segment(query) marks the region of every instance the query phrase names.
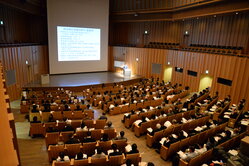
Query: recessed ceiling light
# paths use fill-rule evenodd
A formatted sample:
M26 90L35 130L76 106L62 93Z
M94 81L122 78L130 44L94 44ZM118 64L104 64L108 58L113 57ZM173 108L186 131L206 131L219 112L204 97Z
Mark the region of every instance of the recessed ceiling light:
M240 13L236 12L236 16L237 15Z

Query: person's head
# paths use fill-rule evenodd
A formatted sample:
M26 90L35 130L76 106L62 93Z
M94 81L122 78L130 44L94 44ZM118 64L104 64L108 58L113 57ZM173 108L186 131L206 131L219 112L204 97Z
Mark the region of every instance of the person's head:
M146 119L146 117L144 116L142 116L142 121L145 121Z
M59 157L63 160L65 155L64 152L59 152Z
M75 107L79 110L80 109L80 105L78 105Z
M37 109L37 105L33 105L33 109L36 110Z
M125 133L124 131L121 131L120 134L121 137L124 137Z
M37 116L34 116L33 119L34 123L35 122L38 120Z
M81 152L80 151L77 155L77 159L83 159L83 153Z
M102 138L104 139L102 140L109 140L108 135L107 133L104 133Z
M108 121L107 124L108 127L111 127L112 126L112 122L110 121Z
M115 143L111 145L112 149L115 151L118 149L117 144L115 144Z
M175 119L173 119L172 122L172 124L177 124L177 120Z
M87 109L91 108L90 107L89 103L87 106Z
M86 126L84 122L85 121L82 121L81 126L82 129Z
M97 154L101 154L103 151L101 147L97 147Z
M91 136L91 132L89 130L87 133L87 136Z
M126 166L131 166L132 164L132 160L131 159L127 159L126 162Z
M159 123L157 123L156 126L157 129L160 129L161 128L161 124Z
M134 144L132 144L132 150L135 151L137 150L137 146L134 142Z
M51 113L49 116L49 121L53 120L53 115Z
M194 152L195 151L195 147L194 146L190 146L189 148L190 152Z
M154 163L150 162L149 163L148 161L147 166L154 166Z

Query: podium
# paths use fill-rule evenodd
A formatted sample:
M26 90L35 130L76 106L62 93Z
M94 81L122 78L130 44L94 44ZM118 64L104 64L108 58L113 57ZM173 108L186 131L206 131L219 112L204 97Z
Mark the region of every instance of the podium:
M41 84L49 84L50 80L49 79L49 74L42 74L41 77Z
M130 77L131 75L131 69L123 69L123 73L124 77Z

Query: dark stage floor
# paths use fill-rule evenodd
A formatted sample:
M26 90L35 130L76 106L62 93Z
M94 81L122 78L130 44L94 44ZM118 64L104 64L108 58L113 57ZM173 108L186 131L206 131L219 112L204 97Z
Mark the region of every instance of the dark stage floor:
M34 82L26 85L24 88L41 88L45 87L49 88L56 87L82 87L86 86L103 84L117 83L122 82L139 80L139 79L143 77L137 75L133 75L130 77L124 77L121 73L107 72L100 72L96 73L88 73L74 74L54 75L50 75L50 83L48 84L43 84L43 85L39 82Z

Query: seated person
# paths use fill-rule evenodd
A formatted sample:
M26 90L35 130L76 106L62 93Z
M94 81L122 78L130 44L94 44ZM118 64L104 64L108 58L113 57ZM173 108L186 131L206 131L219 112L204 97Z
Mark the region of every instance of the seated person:
M156 133L155 132L161 131L162 130L167 128L165 126L161 126L161 125L162 124L158 123L157 122L156 127L155 129L150 128L146 129L148 130L148 134L152 136Z
M105 158L106 156L101 147L97 147L97 153L95 153L92 157L93 159L100 158Z
M141 126L142 123L149 121L150 120L146 117L144 116L143 115L141 120L137 120L133 123L136 124L139 126Z
M82 108L81 110L80 105L77 105L75 111L82 111Z
M120 131L119 136L118 135L115 139L114 137L114 140L126 140L127 142L127 138L125 136L124 138L125 132L124 131Z
M99 140L102 141L109 141L109 137L107 133L104 133L101 139Z
M181 130L178 134L178 140L182 140L188 137L188 133L183 130Z
M177 135L173 134L170 135L164 140L163 145L168 148L169 148L170 145L178 141L178 139ZM164 139L162 137L162 140L160 142Z
M105 113L103 112L101 116L100 115L99 120L107 120L107 117Z
M132 160L131 159L127 159L124 165L123 163L121 166L135 166L132 164Z
M83 152L79 152L77 155L76 153L75 160L80 160L87 159L87 155L82 153Z
M69 137L68 141L65 142L65 144L75 144L80 143L80 141L77 137L73 135L69 135Z
M70 124L66 124L65 128L62 129L62 131L74 131L74 129Z
M41 123L41 121L38 121L38 120L37 116L34 116L33 119L34 120L29 123Z
M180 158L186 161L190 161L190 160L198 155L197 151L196 153L195 151L195 147L194 146L190 146L188 150L187 148L187 152L185 152L185 153L181 151L177 152L179 154Z
M84 122L85 121L82 121L81 126L77 128L76 127L76 132L79 131L87 131L88 129Z
M125 113L122 121L123 123L127 117L129 120L130 117L132 117L130 116L135 114L137 113L133 110L132 109L130 113Z
M46 131L47 133L58 132L60 131L55 128L51 126L49 126Z
M105 125L104 129L113 129L112 122L110 121L108 121L106 127Z
M64 109L64 111L71 111L71 110L67 104L65 104Z
M126 151L126 154L130 154L139 153L138 149L137 151L137 146L134 142L134 144L130 145L132 146L128 145L125 147Z
M38 106L37 105L33 105L31 112L34 113L38 113L39 111Z
M111 145L112 149L110 150L108 150L108 152L109 156L113 156L122 155L122 152L119 152L117 145L117 143L116 145L115 143Z
M148 161L147 166L155 166L155 164L151 162L149 162Z
M91 133L89 130L87 133L87 137L86 137L82 140L82 144L83 143L96 142L96 140L91 137Z
M57 159L55 160L58 161L70 161L69 157L67 156L65 156L64 152L59 152L59 155Z
M48 120L48 122L56 122L56 120L54 120L53 114L50 114Z

